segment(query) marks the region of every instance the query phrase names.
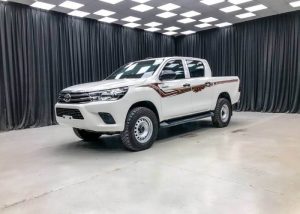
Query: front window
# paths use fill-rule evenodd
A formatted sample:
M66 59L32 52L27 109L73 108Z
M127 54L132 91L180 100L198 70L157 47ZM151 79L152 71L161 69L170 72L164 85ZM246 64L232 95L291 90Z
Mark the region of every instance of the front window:
M183 65L182 60L170 60L165 66L163 70L167 70L172 71L176 74L176 78L174 79L185 79L185 74Z
M155 60L150 60L134 62L125 65L121 67L114 72L110 76L106 78L107 80L118 79L134 79L147 78L153 75L154 73L163 61L163 59L159 59Z

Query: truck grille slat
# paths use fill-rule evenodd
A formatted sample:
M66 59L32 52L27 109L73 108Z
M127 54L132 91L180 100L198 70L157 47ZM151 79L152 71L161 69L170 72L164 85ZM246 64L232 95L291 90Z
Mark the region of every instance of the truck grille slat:
M72 92L64 91L59 93L58 102L61 103L73 103L71 104L78 103L86 103L91 101L92 99L89 94L90 93L84 92Z

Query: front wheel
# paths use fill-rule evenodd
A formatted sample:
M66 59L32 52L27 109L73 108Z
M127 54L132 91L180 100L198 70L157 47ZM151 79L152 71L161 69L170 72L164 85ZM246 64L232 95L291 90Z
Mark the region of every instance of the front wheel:
M157 136L158 132L158 121L156 116L154 112L147 108L143 107L138 107L131 110L128 114L126 119L125 128L121 135L122 142L126 149L133 151L139 151L147 149L151 147L155 140Z
M73 128L73 130L77 137L81 138L83 140L90 141L94 141L98 139L101 135L101 133L97 132L90 131L81 129Z
M219 98L221 99L218 99L216 107L214 111L214 116L212 116L212 122L214 126L218 128L222 128L228 126L229 123L231 119L232 113L232 107L231 103L228 99L224 98Z

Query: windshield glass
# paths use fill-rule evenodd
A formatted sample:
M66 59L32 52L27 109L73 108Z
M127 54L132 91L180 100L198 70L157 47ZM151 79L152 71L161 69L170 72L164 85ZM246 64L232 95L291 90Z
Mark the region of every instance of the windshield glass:
M118 69L112 74L109 77L105 78L108 80L115 79L133 79L146 78L152 76L153 74L159 66L163 61L163 59L159 59L155 60L150 60L135 62L130 63L123 66Z

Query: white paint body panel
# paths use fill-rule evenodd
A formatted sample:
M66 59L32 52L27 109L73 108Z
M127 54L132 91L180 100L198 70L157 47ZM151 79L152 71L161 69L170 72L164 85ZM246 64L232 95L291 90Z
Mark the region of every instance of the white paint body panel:
M233 105L237 103L240 97L239 86L239 77L211 77L211 70L207 61L202 59L183 57L167 57L151 77L144 79L132 79L106 80L72 86L63 90L75 92L89 92L93 91L111 89L128 86L129 90L124 97L116 101L100 101L78 104L57 103L55 108L64 108L79 109L84 118L83 120L68 118L56 117L58 123L64 125L76 128L102 132L120 132L124 130L124 126L127 114L130 108L135 104L139 102L145 101L153 103L157 110L160 122L170 119L214 110L218 98L221 93L225 92L229 94ZM205 77L195 78L190 78L187 68L185 65L186 79L178 80L160 81L159 76L165 64L169 59L198 60L202 61L205 67ZM158 91L148 86L152 84L158 84L159 89L163 91L170 91L176 88L180 88L187 83L191 84L191 91L174 96L162 97ZM111 114L117 124L111 125L105 124L98 113L103 112ZM192 89L195 86L210 83L212 84L218 82L222 84L217 84L205 88L199 92L194 92ZM167 89L164 88L165 84L169 86Z

